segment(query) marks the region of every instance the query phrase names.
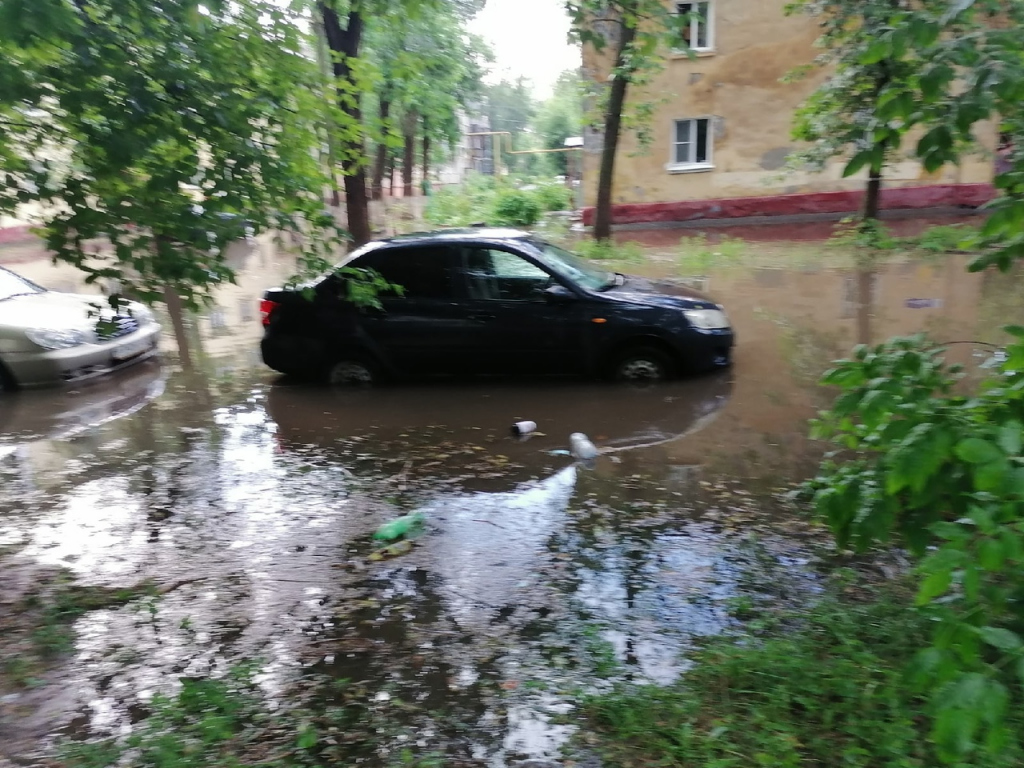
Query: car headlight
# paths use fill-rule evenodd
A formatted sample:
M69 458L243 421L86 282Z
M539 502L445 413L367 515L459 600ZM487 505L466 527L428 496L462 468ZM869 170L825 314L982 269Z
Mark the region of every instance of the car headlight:
M78 346L91 342L91 336L85 332L80 330L52 329L29 329L25 331L26 336L31 342L44 349L51 350L60 350Z
M684 311L684 315L690 324L695 328L702 330L713 330L728 329L731 327L727 315L720 309L690 309Z

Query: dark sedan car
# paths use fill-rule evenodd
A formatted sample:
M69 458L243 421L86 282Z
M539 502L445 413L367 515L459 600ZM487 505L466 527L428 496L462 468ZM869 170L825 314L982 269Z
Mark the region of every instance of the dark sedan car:
M623 380L660 380L679 373L728 366L734 337L723 307L687 288L604 271L549 243L521 231L480 228L404 236L369 244L357 250L340 266L372 270L403 291L380 295L381 309L358 308L351 302L345 277L331 273L303 290L267 290L260 307L265 330L261 348L267 366L286 374L323 377L334 383L370 383L386 376L419 376L463 374L601 375Z

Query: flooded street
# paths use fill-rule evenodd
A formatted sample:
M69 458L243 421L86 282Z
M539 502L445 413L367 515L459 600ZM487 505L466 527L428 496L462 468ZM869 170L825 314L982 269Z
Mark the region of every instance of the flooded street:
M241 661L258 664L257 684L270 702L299 701L318 729L320 759L367 765L408 764L435 758L447 765L507 766L527 761L559 762L571 736L573 699L614 679L672 680L685 666L687 650L701 637L738 628L745 611L796 603L815 593L818 536L780 496L814 470L822 448L807 438L807 422L829 399L815 383L832 359L847 354L866 325L857 292L864 282L852 269L730 266L693 276L668 259L646 263L641 271L695 281L726 306L737 332L736 363L729 372L642 389L583 382L505 382L445 383L346 391L287 382L259 364L257 301L263 289L287 278L293 266L264 247L249 256L239 278L191 328L196 365L191 371L177 364L167 321L163 359L72 390L17 393L0 400L0 570L17 589L0 598L3 615L42 573L68 575L76 586L113 590L151 582L156 592L86 612L75 620L73 648L59 662L17 677L9 664L0 681L0 755L34 766L57 740L128 734L158 693L174 693L182 679L222 676ZM1020 283L1014 276L966 273L967 256L938 256L881 265L870 278L870 332L875 340L927 330L939 342L972 342L955 348L966 363L986 342L1001 342L999 326L1024 319ZM408 549L384 550L371 537L380 524L411 511L424 514L425 529ZM76 273L24 255L11 268L51 289L80 289ZM586 432L603 450L594 466L577 465L566 453L571 432ZM508 428L521 418L538 422L537 434L513 439Z

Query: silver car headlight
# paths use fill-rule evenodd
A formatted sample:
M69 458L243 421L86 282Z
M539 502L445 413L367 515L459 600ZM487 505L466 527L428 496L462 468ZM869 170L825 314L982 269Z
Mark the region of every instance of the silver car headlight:
M702 330L718 330L729 329L731 326L727 316L721 309L690 309L684 311L684 315L690 324L695 328Z
M57 350L66 349L82 345L91 342L90 334L80 330L54 329L44 329L29 329L25 331L26 336L31 342L44 349L51 350Z

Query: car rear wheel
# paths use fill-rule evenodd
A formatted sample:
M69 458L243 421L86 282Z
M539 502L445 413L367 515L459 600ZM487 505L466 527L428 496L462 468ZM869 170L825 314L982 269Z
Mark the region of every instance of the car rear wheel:
M675 368L669 355L654 347L639 347L622 352L614 358L610 370L612 378L618 381L633 383L651 383L664 381L672 377Z
M331 386L352 387L369 387L378 384L381 378L379 368L370 360L361 356L346 356L334 362L327 370L327 381Z

